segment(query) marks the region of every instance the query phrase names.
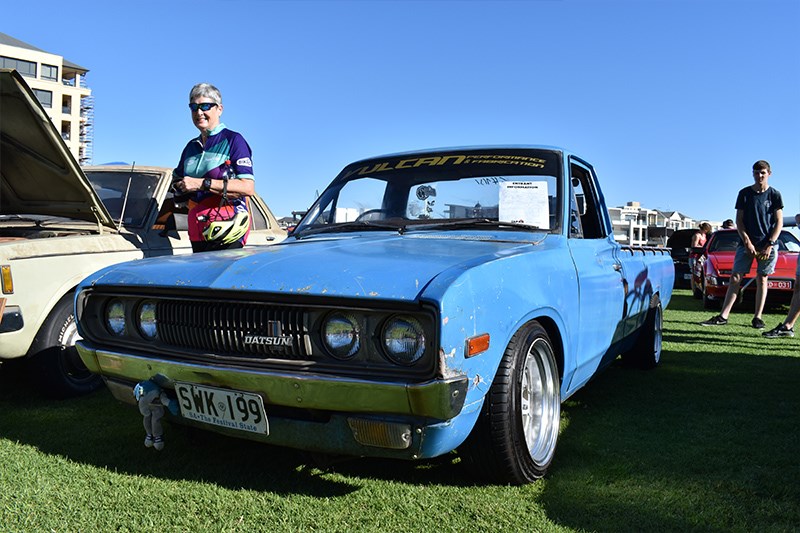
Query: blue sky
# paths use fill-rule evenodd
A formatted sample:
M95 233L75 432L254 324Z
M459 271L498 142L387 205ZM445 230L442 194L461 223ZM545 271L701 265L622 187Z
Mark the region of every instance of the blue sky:
M800 211L800 58L800 0L690 0L370 1L163 0L128 3L88 0L69 5L45 0L34 3L16 2L4 4L1 31L89 69L87 81L95 97L94 162L122 161L174 167L187 140L196 135L187 106L189 88L198 81L212 82L222 90L225 125L244 134L253 149L257 188L278 217L306 208L345 164L368 156L430 147L490 144L544 144L568 147L595 165L609 205L637 201L650 208L679 211L694 218L716 220L733 217L736 191L752 182L751 165L758 159L768 159L774 168L770 183L783 193L786 215Z

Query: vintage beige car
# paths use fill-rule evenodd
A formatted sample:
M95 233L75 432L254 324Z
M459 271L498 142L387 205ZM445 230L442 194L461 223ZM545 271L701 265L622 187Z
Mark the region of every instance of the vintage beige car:
M131 165L79 167L41 106L17 71L0 69L0 322L0 362L27 357L34 376L48 396L62 397L89 392L103 383L99 377L88 372L75 351L74 344L78 336L73 314L74 287L84 278L96 270L115 263L147 257L190 253L185 210L175 209L171 189L171 168ZM257 196L252 198L253 227L248 242L248 247L281 242L287 236L263 200Z

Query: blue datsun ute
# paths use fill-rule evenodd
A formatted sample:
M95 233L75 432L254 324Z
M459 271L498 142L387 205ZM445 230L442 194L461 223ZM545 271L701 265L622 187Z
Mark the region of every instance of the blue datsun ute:
M315 202L287 240L275 246L131 262L103 269L80 283L75 300L81 339L76 345L87 368L103 377L116 398L134 404L133 388L141 381L155 381L180 412L171 419L239 437L323 453L412 459L432 458L458 449L466 460L495 481L523 484L544 476L553 459L559 432L560 404L618 356L644 369L658 365L661 353L662 313L670 300L674 277L673 263L667 249L619 245L615 239L594 168L581 158L558 148L510 146L440 149L375 157L348 165Z

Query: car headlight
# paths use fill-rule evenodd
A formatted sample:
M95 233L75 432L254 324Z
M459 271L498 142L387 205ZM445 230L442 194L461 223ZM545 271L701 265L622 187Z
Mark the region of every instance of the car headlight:
M383 330L383 346L386 354L391 361L403 365L411 365L418 361L423 355L425 348L425 334L422 326L419 321L414 318L406 316L395 316L388 321Z
M139 328L144 337L150 340L156 339L157 333L156 302L149 300L142 303L139 307L138 318Z
M113 335L120 336L124 334L126 330L125 317L125 308L123 303L120 299L115 299L108 303L106 307L105 319L107 328Z
M354 356L359 350L361 346L361 329L357 320L352 315L338 312L330 315L326 320L323 326L323 333L322 338L325 346L332 356L341 359L348 359Z

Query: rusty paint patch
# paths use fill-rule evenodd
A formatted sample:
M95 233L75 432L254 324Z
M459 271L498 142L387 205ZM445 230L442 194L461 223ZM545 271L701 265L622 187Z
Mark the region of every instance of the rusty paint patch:
M446 379L465 375L460 371L450 366L450 362L455 358L456 349L454 348L448 353L444 351L444 349L440 347L439 354L439 369L442 378Z

